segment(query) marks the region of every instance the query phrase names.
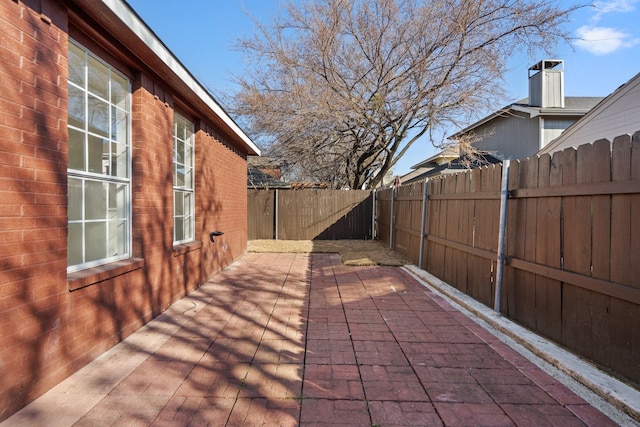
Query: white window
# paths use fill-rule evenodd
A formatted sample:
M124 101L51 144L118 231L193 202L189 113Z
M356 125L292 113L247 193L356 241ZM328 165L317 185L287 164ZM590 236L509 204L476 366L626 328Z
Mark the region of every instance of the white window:
M194 240L194 169L193 165L194 159L194 124L178 114L174 115L174 159L173 159L174 171L174 244L178 244Z
M129 80L80 45L70 40L69 47L68 114L69 152L68 175L68 272L74 271L130 257L131 240L130 177L130 103L131 85Z

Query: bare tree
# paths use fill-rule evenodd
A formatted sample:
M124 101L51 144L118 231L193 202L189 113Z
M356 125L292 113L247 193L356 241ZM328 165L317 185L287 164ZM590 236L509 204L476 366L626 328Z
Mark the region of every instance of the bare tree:
M251 62L246 75L236 78L240 88L230 107L251 133L269 142L266 151L308 178L331 182L336 187L364 188L376 186L415 141L424 136L437 146L442 143L433 137L432 131L468 120L493 105L504 96L502 78L508 58L515 51L548 51L556 42L569 39L561 27L575 7L564 9L547 0L315 0L299 4L287 3L285 16L275 19L272 25L259 25L253 37L240 40L238 46Z

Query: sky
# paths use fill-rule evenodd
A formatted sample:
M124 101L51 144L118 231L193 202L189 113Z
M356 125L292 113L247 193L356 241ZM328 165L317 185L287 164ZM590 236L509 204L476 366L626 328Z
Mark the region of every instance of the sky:
M238 38L252 35L254 31L254 19L267 24L282 11L283 0L164 0L126 0L129 4L157 36L203 86L214 93L227 93L234 90L232 76L241 74L244 69L242 53L236 51L233 47ZM572 45L564 44L557 46L551 54L540 53L533 58L516 52L505 66L506 87L509 95L504 104L495 106L488 114L509 103L528 96L528 68L542 59L564 59L565 79L565 96L606 96L640 72L640 0L602 0L575 12L566 28L575 39ZM394 175L401 175L410 172L412 166L438 152L428 139L416 141L394 168ZM557 3L564 6L574 5L577 1L561 0ZM459 129L452 129L450 135Z

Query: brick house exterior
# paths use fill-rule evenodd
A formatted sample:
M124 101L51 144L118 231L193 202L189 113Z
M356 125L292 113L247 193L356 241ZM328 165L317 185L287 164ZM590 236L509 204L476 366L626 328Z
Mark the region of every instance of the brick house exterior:
M125 3L119 0L7 0L0 2L0 244L0 418L4 419L119 342L244 253L247 240L247 156L259 154L259 150ZM72 43L85 56L90 80L92 63L98 64L99 71L108 70L111 101L102 125L113 130L103 139L92 134L93 110L85 109L83 102L96 102L91 92L78 99L69 72L86 69L69 62ZM175 117L181 117L192 126L190 160L175 160ZM84 213L78 223L84 240L79 244L70 237L77 196ZM107 204L105 218L93 223L88 216L93 196ZM130 90L122 96L122 129L115 131L118 102L113 101L118 81ZM182 161L194 178L184 192L174 179L185 170ZM178 211L176 195L184 193L191 208ZM77 118L90 122L86 130L72 128ZM109 231L96 242L91 233L101 227ZM80 135L80 147L70 148L71 133ZM94 195L87 189L96 184L108 193ZM224 235L210 242L209 231L222 230ZM85 186L81 192L71 195L71 183ZM90 154L95 140L100 141L100 154ZM97 159L100 170L94 171L85 163ZM108 251L98 257L90 254L95 248ZM81 171L72 170L78 157L82 162ZM83 110L74 117L70 104ZM175 228L184 224L185 236ZM82 118L86 111L91 111L91 118ZM75 267L69 264L79 254ZM121 176L112 171L118 165Z

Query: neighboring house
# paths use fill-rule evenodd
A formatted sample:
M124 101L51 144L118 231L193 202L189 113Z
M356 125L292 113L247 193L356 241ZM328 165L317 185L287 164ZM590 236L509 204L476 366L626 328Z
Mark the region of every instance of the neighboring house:
M545 59L529 68L529 97L508 105L461 130L448 138L453 141L471 142L481 155L470 160L465 155L452 157L455 149L446 150L412 167L413 171L401 178L402 183L411 183L442 174L456 172L465 169L496 163L506 159L522 159L532 156L560 135L566 129L586 114L604 98L600 97L564 97L564 61Z
M248 189L287 189L291 188L291 184L282 180L281 166L278 162L271 158L258 156L248 156L247 185Z
M423 174L420 179L415 179L405 183L408 183L416 182L422 179L429 178L433 178L437 176L454 173L477 168L494 164L500 163L503 161L489 154L479 154L474 156L464 155L456 158L447 163L442 164Z
M291 189L295 190L300 189L327 189L331 188L331 184L326 182L289 182L282 179L281 165L274 159L267 157L250 156L248 159L247 188L252 189Z
M394 176L393 168L390 168L385 174L382 179L376 186L372 187L369 186L369 182L363 185L361 189L371 189L378 188L376 189L382 188L386 188L391 186L395 183L398 178L397 176Z
M564 97L564 64L562 60L543 60L529 68L529 97L509 105L491 114L451 136L450 140L458 140L468 138L473 141L473 146L482 152L491 154L500 159L523 159L535 154L564 131L603 99L602 97Z
M400 177L400 184L409 184L423 180L426 178L436 176L431 171L444 165L448 164L459 157L459 149L458 146L450 147L415 165L411 166L412 171Z
M394 183L395 179L393 172L393 168L391 168L384 176L382 180L378 184L375 188L384 188L390 186Z
M0 421L7 417L129 335L247 251L247 156L260 154L256 146L123 0L41 0L37 1L5 1L0 3L0 163L0 362ZM209 233L218 230L225 233L212 242Z
M403 184L409 184L421 181L427 178L433 178L439 176L477 168L494 164L501 163L502 160L495 157L490 154L479 154L473 156L467 155L463 155L438 165L428 170L403 181L400 182Z
M583 144L590 143L603 138L612 141L615 137L625 134L633 134L640 129L640 72L595 106L592 110L566 130L564 133L540 150L539 154L550 153L563 150L569 147L577 147Z
M260 156L251 156L247 158L248 167L259 170L265 174L270 176L276 179L282 179L282 168L280 163L276 160L270 157Z
M250 166L249 165L247 173L247 189L287 189L291 188L291 184L275 178L272 176L254 167Z

